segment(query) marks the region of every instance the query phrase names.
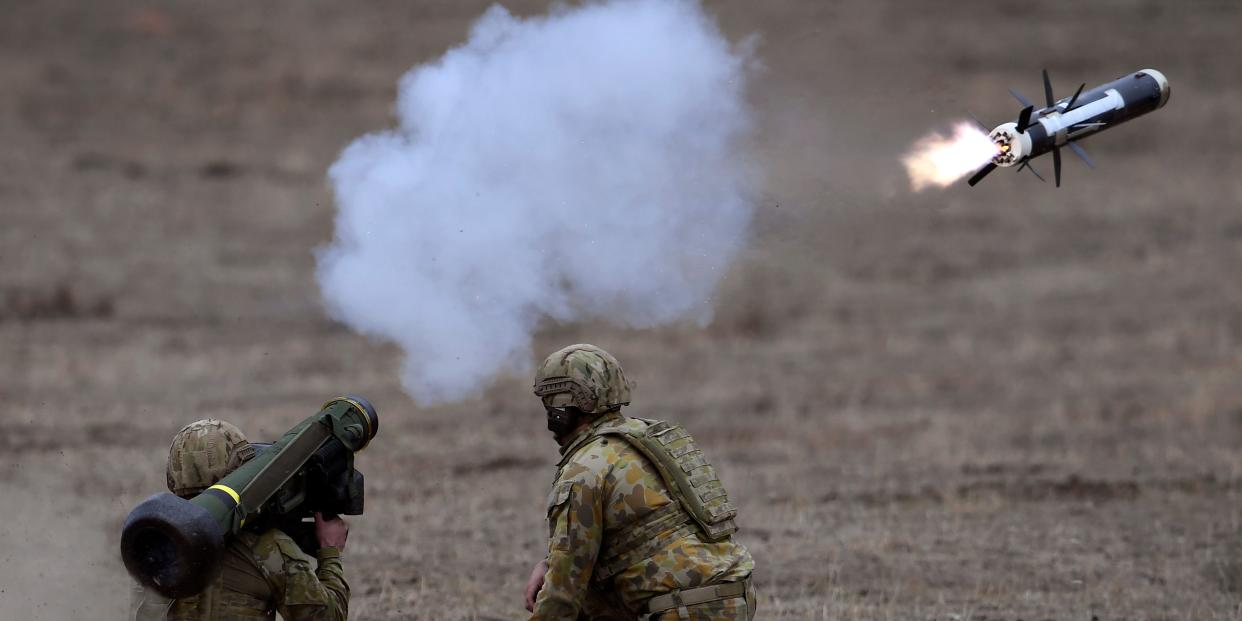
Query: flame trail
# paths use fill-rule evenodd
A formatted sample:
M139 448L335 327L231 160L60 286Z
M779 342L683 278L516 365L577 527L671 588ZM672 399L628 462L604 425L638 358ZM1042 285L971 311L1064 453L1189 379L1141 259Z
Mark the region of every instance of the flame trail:
M960 121L954 125L952 137L936 132L921 138L902 159L911 181L912 190L918 192L930 186L946 187L987 163L997 154L998 148L988 135L969 122Z

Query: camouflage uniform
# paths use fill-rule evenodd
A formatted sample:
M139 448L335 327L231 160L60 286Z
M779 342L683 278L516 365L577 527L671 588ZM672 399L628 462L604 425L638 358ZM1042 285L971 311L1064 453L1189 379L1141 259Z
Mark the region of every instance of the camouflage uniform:
M203 592L188 598L170 600L152 589L135 585L131 618L135 621L238 621L256 619L275 619L276 612L286 621L344 621L348 614L349 587L345 579L339 549L331 547L321 548L315 557L308 555L285 533L277 529L269 529L261 533L242 531L229 541L221 574ZM174 440L168 461L168 488L182 497L191 497L213 484L254 454L238 429L225 421L205 420L187 425Z
M712 542L679 504L656 465L616 431L642 429L657 422L624 417L613 407L563 443L557 475L547 502L549 533L548 569L530 621L574 621L578 619L638 619L652 598L708 585L743 583L747 592L731 598L674 609L646 618L662 620L745 621L754 616L754 593L748 581L755 564L745 547L726 535ZM623 396L605 399L611 403L628 402L628 388ZM612 372L592 364L595 375ZM541 368L540 378L550 374Z
M350 591L345 579L339 552L336 548L321 548L315 558L304 553L289 536L275 528L260 534L243 531L230 542L221 575L204 591L194 596L176 600L168 600L151 589L135 587L134 621L237 621L255 619L274 619L277 611L285 621L344 621L347 617Z

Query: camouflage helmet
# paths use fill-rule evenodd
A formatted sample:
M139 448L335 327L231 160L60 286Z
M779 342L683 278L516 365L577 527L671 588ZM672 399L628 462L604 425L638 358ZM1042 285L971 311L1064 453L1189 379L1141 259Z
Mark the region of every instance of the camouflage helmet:
M170 449L166 472L168 489L178 496L187 497L194 496L217 482L253 456L256 450L248 442L240 429L228 422L214 419L204 419L192 423L182 428L174 437Z
M572 398L572 404L585 413L598 414L613 410L630 403L630 386L617 359L601 348L588 344L576 344L561 349L547 357L538 369L535 379L534 394L540 398L561 393L569 393Z

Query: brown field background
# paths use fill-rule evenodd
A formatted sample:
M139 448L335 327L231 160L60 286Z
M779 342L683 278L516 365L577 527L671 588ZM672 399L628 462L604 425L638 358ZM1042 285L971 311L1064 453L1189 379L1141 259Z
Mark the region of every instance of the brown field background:
M758 33L765 68L749 90L760 121L756 147L768 177L750 245L720 288L713 324L634 332L597 325L547 326L538 334L534 358L570 342L591 341L615 352L638 384L634 412L683 421L707 448L741 509L742 538L757 558L762 619L1230 619L1242 617L1242 156L1242 4L1229 1L955 2L790 0L705 2L732 40ZM463 39L482 2L161 2L0 2L0 619L122 618L130 586L117 554L120 523L135 503L162 488L167 442L182 424L208 415L235 421L254 439L272 439L337 392L358 391L379 405L384 431L358 461L368 480L368 513L355 519L347 553L352 619L522 619L521 589L530 564L542 556L542 506L556 454L525 376L502 377L467 403L421 408L399 389L399 351L355 335L324 317L314 279L312 250L331 237L333 209L324 171L352 138L390 125L397 77ZM1063 189L1000 170L979 187L910 194L897 158L913 140L972 112L991 125L1017 113L1006 86L1037 98L1044 66L1063 95L1147 66L1166 72L1174 88L1167 108L1084 142L1099 170L1067 157ZM541 12L544 2L520 2L516 12Z

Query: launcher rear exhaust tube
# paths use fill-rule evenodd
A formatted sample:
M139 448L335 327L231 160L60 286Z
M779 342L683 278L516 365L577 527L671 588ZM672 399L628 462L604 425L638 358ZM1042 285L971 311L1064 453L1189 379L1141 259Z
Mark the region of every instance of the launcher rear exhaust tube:
M136 580L170 598L183 598L199 593L218 575L225 545L306 463L326 443L339 442L349 456L365 448L378 432L379 422L376 410L367 400L352 394L329 400L316 414L306 418L289 430L270 447L197 496L187 500L169 493L156 494L141 503L129 514L122 529L121 553L126 569Z

